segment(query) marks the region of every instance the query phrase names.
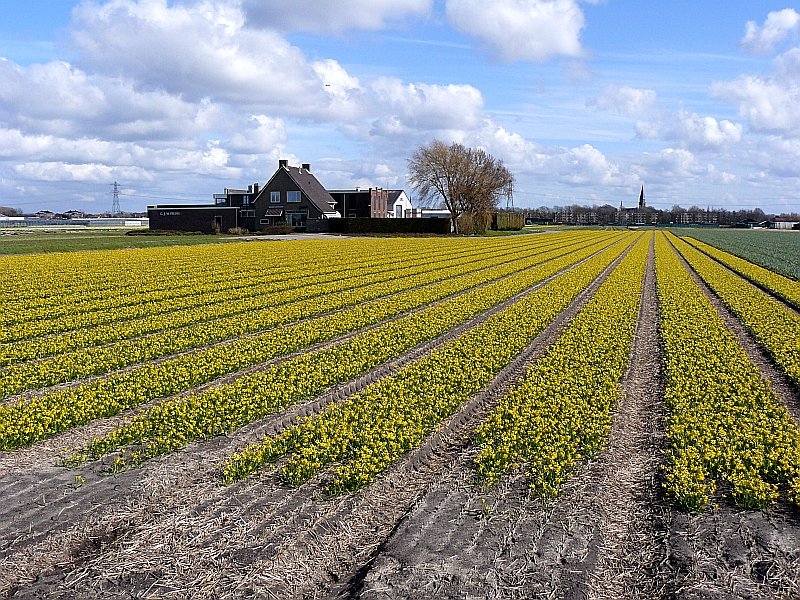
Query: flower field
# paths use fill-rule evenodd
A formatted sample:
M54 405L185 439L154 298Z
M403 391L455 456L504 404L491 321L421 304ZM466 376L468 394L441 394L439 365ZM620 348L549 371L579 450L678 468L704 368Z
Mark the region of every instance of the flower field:
M789 598L800 586L796 540L800 535L800 283L706 238L651 231L574 230L493 238L334 238L0 256L0 498L0 597L522 597L597 597L686 598L723 596L730 589L756 597Z

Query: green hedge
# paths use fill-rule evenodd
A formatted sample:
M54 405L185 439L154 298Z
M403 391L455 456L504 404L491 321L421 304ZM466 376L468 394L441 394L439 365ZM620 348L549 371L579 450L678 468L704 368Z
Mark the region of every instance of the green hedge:
M381 218L340 218L338 219L325 219L307 223L307 231L324 231L332 233L351 234L450 234L450 220L438 218L415 218L403 219Z

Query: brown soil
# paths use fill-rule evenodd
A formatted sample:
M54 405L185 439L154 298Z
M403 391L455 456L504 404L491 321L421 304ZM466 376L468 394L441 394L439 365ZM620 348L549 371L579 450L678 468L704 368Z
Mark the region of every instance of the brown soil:
M268 432L279 431L299 415L317 411L328 402L336 402L430 350L443 339L421 346L402 358L299 407L292 408L227 437L216 438L114 476L103 475L101 462L73 472L54 465L58 453L107 425L102 422L24 451L0 457L0 598L280 598L321 597L408 598L788 598L800 596L800 517L782 505L765 512L744 511L723 504L699 516L671 510L661 499L658 486L661 440L661 366L652 263L648 272L634 350L607 448L565 485L557 501L546 505L531 497L522 473L491 489L475 486L472 464L476 450L468 443L477 424L573 317L600 282L584 294L520 356L418 448L389 469L378 481L354 495L326 498L326 473L296 489L286 487L270 471L225 488L215 480L215 465L232 451Z

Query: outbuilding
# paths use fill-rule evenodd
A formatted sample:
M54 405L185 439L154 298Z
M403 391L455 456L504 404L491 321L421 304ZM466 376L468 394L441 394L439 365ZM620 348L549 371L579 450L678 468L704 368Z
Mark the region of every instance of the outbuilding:
M186 231L208 233L226 232L239 226L238 219L239 208L234 207L211 205L164 205L148 206L149 227L153 230Z

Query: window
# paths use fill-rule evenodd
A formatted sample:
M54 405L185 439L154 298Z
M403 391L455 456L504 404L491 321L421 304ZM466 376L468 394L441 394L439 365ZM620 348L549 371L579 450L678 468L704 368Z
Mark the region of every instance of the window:
M250 196L248 195L244 195L242 200L243 206L249 206L250 204Z
M286 221L288 225L296 227L302 227L306 225L308 214L304 210L303 212L287 212L286 217Z
M270 194L270 202L273 203L277 203L281 202L280 191L271 191Z
M294 203L299 203L301 200L301 193L298 191L288 191L287 194L287 202Z
M243 217L255 217L255 211L256 210L252 209L246 210L244 209L240 211L240 216Z

